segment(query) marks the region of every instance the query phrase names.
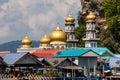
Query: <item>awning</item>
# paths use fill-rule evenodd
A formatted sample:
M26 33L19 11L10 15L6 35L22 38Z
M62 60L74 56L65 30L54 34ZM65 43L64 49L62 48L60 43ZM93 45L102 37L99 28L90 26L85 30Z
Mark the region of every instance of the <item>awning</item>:
M66 69L77 70L82 70L82 67L78 66L59 66L58 68Z
M40 68L37 70L58 70L55 68Z

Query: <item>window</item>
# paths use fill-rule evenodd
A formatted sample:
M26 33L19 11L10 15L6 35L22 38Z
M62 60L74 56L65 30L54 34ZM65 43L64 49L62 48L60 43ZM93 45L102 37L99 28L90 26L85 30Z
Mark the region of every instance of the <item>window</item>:
M75 61L75 58L70 59L73 61Z

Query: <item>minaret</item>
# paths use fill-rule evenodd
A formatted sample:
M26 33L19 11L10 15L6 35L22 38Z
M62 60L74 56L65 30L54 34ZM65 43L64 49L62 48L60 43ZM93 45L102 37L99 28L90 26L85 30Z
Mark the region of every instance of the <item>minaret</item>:
M76 47L76 43L79 41L76 39L75 38L75 23L74 22L75 20L72 15L68 15L65 20L66 24L65 22L65 31L67 35L67 48L75 48Z
M85 47L97 47L97 43L100 39L101 38L96 38L96 24L95 19L96 17L93 12L90 12L86 17L86 38L82 39L85 41Z

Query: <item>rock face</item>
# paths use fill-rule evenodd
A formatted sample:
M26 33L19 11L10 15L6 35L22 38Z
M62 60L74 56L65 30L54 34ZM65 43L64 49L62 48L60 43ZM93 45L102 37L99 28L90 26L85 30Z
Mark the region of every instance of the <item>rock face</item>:
M106 0L80 0L81 2L82 7L82 11L80 13L79 11L78 21L79 19L78 24L80 25L85 23L85 16L89 14L88 13L91 11L94 12L97 18L96 19L97 22L101 22L100 19L101 21L104 17L104 11L102 5L105 1Z

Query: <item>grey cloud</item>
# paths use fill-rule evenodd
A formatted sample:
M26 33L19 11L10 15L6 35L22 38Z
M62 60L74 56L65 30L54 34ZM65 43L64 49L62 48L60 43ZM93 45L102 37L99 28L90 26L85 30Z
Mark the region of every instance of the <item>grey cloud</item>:
M10 0L0 0L0 5L1 5L9 1Z
M50 32L54 30L58 22L60 24L62 29L64 29L64 21L65 17L69 14L69 10L71 10L71 12L75 18L77 15L79 9L80 11L80 1L78 0L2 0L2 1L0 0L0 23L1 21L0 28L0 35L1 35L1 33L5 35L3 38L3 36L0 36L0 40L1 43L5 41L6 42L12 40L19 40L23 38L26 34L27 32L33 40L39 40L42 36L46 34L50 34ZM7 33L6 33L2 31L7 31ZM5 26L6 24L6 28Z

